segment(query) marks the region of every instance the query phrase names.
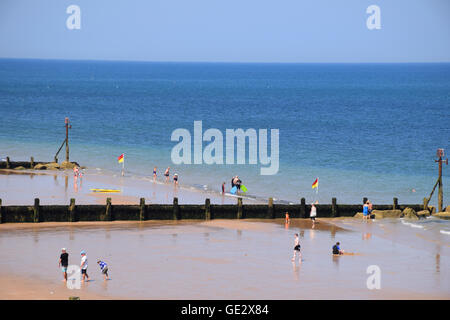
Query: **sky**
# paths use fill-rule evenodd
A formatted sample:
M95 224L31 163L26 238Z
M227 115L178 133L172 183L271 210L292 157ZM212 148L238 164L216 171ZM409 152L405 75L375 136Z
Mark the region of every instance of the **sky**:
M48 59L168 61L215 62L342 62L346 63L375 62L450 62L450 0L221 0L129 0L125 1L109 0L0 0L0 58L25 58ZM381 13L381 30L368 30L366 20L371 15L365 12L370 5L378 5ZM78 5L81 11L80 29L69 30L65 22L70 15L65 12L70 5Z

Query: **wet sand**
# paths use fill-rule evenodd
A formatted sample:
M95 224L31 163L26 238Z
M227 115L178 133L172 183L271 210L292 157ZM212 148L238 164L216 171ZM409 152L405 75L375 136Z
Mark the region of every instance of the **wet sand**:
M160 180L154 182L152 178L105 174L95 169L85 170L84 178L75 180L70 170L62 171L0 170L0 193L4 205L32 205L35 198L40 198L40 204L68 204L71 198L75 198L77 204L105 204L107 196L111 198L113 204L139 204L140 198L145 198L147 203L169 204L173 203L173 198L178 197L180 204L203 204L206 198L210 198L212 204L233 204L237 202L236 196L228 195L222 195L216 192L199 190L192 187L181 184L175 188L173 182L166 183ZM101 193L91 192L91 188L117 189L121 191L117 193ZM260 203L262 202L242 196L244 203Z
M9 288L0 290L0 299L26 299L39 297L43 299L66 299L70 296L79 296L85 299L315 299L450 299L450 253L448 249L449 238L436 238L431 242L415 235L416 229L383 220L384 229L366 225L355 219L319 219L313 230L309 219L292 219L288 226L281 218L273 221L242 220L128 222L51 223L33 224L0 224L0 287ZM87 250L89 262L88 272L94 281L84 284L81 290L65 290L62 286L62 275L57 265L61 246L68 248L70 264L79 264L81 249ZM376 264L382 271L380 290L367 290L367 266ZM301 264L291 262L294 233L299 233L303 259ZM99 267L94 263L98 257L109 263L111 280L104 283ZM332 257L331 246L339 240L342 248L357 255ZM12 290L10 277L20 280L20 284ZM384 232L390 228L396 228L395 232ZM413 239L406 244L403 238Z

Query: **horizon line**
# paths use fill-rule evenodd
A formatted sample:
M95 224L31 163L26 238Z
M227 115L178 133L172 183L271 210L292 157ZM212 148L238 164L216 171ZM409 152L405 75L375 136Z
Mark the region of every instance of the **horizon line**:
M328 62L322 61L311 62L279 61L226 61L228 60L220 61L183 60L143 60L111 59L81 59L59 58L40 58L6 57L0 57L0 60L31 60L54 61L67 61L90 62L125 62L148 63L201 63L208 64L206 63L215 64L445 64L450 63L450 61L386 61L385 62L379 61L365 61L355 62L347 61L349 62L329 61Z

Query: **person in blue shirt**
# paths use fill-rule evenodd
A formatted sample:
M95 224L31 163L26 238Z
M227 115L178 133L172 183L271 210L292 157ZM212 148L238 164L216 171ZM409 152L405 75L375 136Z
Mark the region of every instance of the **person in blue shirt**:
M108 271L108 265L104 262L100 260L97 261L97 262L99 265L103 275L104 275L104 281L109 280Z
M344 251L340 249L340 242L336 242L336 244L332 247L332 251L333 255L340 255L344 254Z

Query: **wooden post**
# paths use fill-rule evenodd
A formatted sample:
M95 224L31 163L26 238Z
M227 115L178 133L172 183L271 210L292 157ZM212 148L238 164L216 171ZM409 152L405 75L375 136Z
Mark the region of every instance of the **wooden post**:
M30 168L33 169L34 167L34 157L30 157Z
M174 197L173 202L173 219L175 220L179 220L179 213L178 198L176 197Z
M58 163L58 159L55 155L54 160L55 161L53 162Z
M33 215L33 221L34 223L38 223L40 220L39 214L40 208L40 202L39 198L35 198L34 200Z
M274 218L274 214L273 199L271 196L268 201L268 205L267 218L272 219Z
M337 200L334 196L332 199L332 217L337 217L338 215L337 204Z
M2 199L0 199L0 224L3 223L2 208Z
M243 217L243 211L242 198L240 197L238 198L237 207L237 219L242 219Z
M300 211L300 218L306 218L306 202L305 198L301 198Z
M69 119L67 116L65 119L66 135L66 162L69 162L69 141L68 137L69 123Z
M206 220L210 220L211 218L210 203L210 199L208 198L206 199L205 200L205 218Z
M111 211L112 211L111 208L111 198L108 197L106 200L106 205L104 221L110 221L112 220Z
M428 210L428 199L425 197L423 200L423 210Z
M146 214L145 210L146 212L145 202L145 198L140 198L140 209L139 220L141 221L146 220Z
M10 159L7 155L6 160L6 169L10 169Z
M397 210L398 208L398 198L394 197L393 200L393 210Z
M69 221L71 222L75 222L76 220L75 213L76 215L75 208L75 199L73 198L70 199L69 212Z

